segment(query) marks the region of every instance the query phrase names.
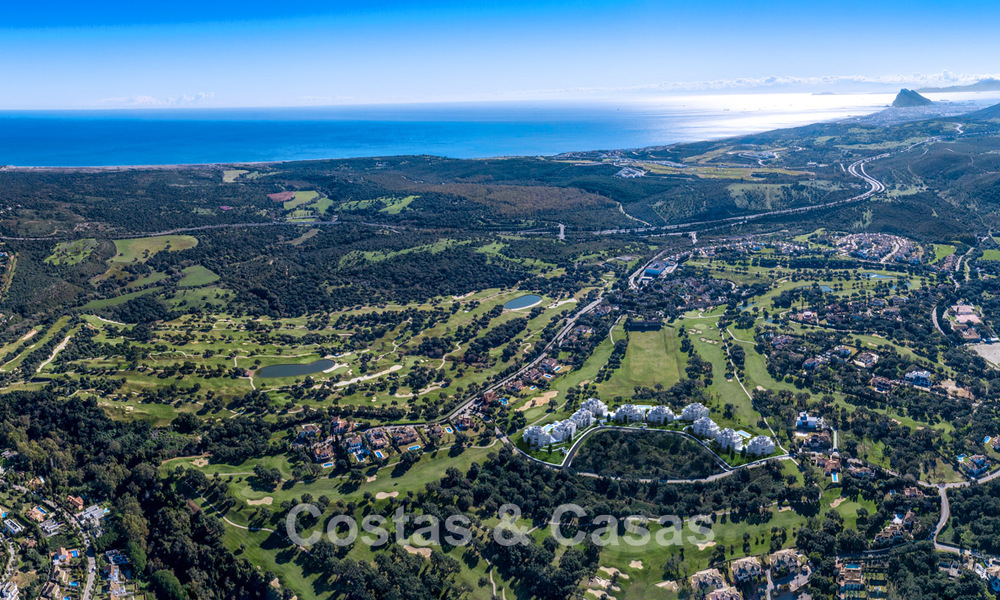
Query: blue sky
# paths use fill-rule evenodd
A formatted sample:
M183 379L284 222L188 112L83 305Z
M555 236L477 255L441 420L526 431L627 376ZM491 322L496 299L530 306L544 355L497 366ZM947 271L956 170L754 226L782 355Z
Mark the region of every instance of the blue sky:
M284 106L418 102L557 99L646 99L685 90L751 90L780 88L853 90L969 80L997 73L994 25L1000 21L1000 3L971 1L960 4L931 0L868 2L752 1L512 1L500 3L452 2L181 0L158 2L9 2L0 16L0 109L115 108L130 106Z

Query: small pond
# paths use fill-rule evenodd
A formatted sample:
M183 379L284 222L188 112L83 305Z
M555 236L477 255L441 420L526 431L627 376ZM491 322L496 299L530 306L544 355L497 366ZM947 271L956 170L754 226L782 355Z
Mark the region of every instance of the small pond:
M538 295L531 294L523 296L511 300L504 304L504 309L509 310L517 310L527 308L538 304L542 301L542 297Z
M264 378L295 377L307 375L324 371L336 365L333 360L323 359L307 364L278 364L265 367L256 372L255 377Z

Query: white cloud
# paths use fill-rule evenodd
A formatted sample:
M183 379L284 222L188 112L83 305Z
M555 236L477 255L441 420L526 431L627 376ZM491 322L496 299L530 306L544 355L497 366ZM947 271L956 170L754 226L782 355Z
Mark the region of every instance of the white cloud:
M214 98L214 92L200 92L193 95L182 94L181 96L169 98L159 98L147 95L139 95L120 97L104 98L96 102L97 105L108 107L149 108L193 106L201 104Z

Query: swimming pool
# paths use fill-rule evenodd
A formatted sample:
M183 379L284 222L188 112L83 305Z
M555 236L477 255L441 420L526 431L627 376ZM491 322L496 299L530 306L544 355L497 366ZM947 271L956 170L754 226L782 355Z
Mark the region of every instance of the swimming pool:
M445 427L444 430L449 434L453 433L453 431L451 427Z
M422 447L419 445L416 445L409 447L408 450L414 451L417 450L418 450Z
M335 465L334 464L333 462L329 462L322 464L323 469L324 468L329 468Z
M834 483L838 483L839 481L839 473L833 473L831 476L833 484Z
M384 454L380 451L375 451L374 453L376 457L380 459L384 458Z
M79 558L80 555L78 550L72 550L71 552L70 550L70 555L74 558Z

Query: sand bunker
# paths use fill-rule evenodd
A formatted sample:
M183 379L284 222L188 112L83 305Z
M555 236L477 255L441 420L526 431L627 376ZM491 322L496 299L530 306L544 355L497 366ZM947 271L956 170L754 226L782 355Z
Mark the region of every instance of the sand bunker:
M656 584L656 588L657 587L665 589L676 592L679 588L678 584L674 581L667 580Z
M609 576L613 577L617 574L620 579L629 579L628 575L623 573L616 568L611 568L601 566L598 570L608 574Z
M380 500L390 498L394 498L399 496L399 491L394 491L392 492L379 492L375 494L375 499Z
M267 496L263 498L258 500L247 500L247 504L250 506L269 505L273 505L273 497Z
M207 458L198 458L192 461L192 465L195 467L202 468L208 466L209 462Z
M846 501L846 498L842 497L840 497L836 499L830 504L831 507L835 509L839 506L845 501Z
M710 547L712 547L716 545L716 541L712 541L697 545L698 549L702 551Z
M641 560L633 560L632 562L631 560L629 567L635 569L640 569L640 570L644 568L643 563Z

